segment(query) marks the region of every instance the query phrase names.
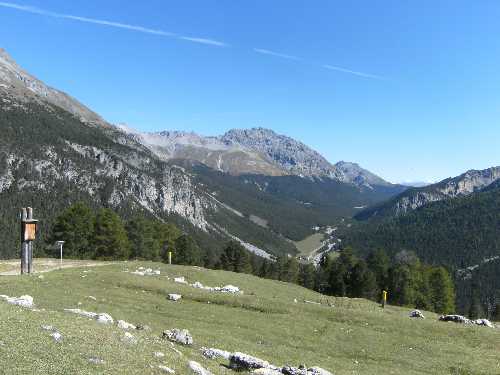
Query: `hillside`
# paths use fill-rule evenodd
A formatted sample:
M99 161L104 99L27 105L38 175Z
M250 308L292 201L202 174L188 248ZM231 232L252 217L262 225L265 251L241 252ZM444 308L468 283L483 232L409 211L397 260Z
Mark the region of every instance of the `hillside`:
M499 179L500 179L500 167L493 167L483 170L470 170L459 176L446 179L438 183L418 188L411 188L397 195L385 202L371 206L356 215L356 219L360 220L375 219L398 216L402 216L411 211L419 208L425 206L430 203L453 198L463 197L482 190Z
M151 263L126 262L101 267L64 269L30 277L0 276L0 294L15 296L28 294L34 297L35 310L10 305L0 298L0 363L6 374L32 373L45 374L93 374L97 372L111 374L163 373L159 365L171 368L178 374L188 374L187 363L193 359L214 374L232 374L223 358L206 360L199 351L202 346L247 353L279 366L304 364L310 367L319 366L337 375L356 374L451 374L492 375L498 373L499 330L495 329L438 322L436 314L426 313L426 320L408 318L408 309L389 306L383 311L377 304L360 299L328 298L295 285L227 272ZM151 330L130 330L131 337L114 324L108 325L64 311L68 307L111 314L114 319L149 326ZM173 282L172 278L181 276L191 283L198 281L208 286L235 285L243 291L243 295L212 292ZM188 329L194 340L193 346L170 344L161 337L163 331L176 328ZM131 274L141 266L161 271L159 275ZM167 301L166 293L180 293L183 297L178 302ZM50 335L54 330L63 336L59 343ZM154 356L154 352L163 352L163 357Z
M431 264L444 265L452 270L463 269L480 264L486 259L500 255L500 187L493 184L482 191L467 196L435 202L410 212L403 216L357 223L344 233L345 244L349 245L362 254L368 254L372 249L382 248L393 255L402 250L412 250L424 261ZM482 277L482 294L481 301L485 306L498 304L495 272L489 272L487 277ZM463 283L459 277L457 302L461 312L467 312L471 296L466 290L462 290Z

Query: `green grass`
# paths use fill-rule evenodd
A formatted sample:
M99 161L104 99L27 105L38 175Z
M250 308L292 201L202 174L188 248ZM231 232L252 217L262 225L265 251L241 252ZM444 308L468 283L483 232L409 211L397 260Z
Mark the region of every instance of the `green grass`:
M320 247L324 238L324 234L322 233L316 233L311 235L300 241L294 242L294 243L298 250L300 255L305 256L309 256L312 252Z
M466 327L450 323L438 322L436 314L426 313L427 319L417 320L408 318L408 309L390 306L383 310L376 304L362 299L329 298L295 285L228 272L207 270L196 267L171 266L144 262L130 262L99 267L64 269L43 274L43 279L36 276L0 276L0 293L12 296L32 295L39 311L31 311L0 302L0 367L5 374L154 374L159 363L175 369L177 374L185 374L187 360L196 360L216 374L233 373L220 365L223 361L204 360L198 350L202 345L231 351L239 351L260 357L277 365L318 365L339 375L356 374L426 374L489 375L500 374L500 330L481 327ZM136 346L122 343L123 332L117 326L107 326L61 311L73 307L111 314L114 318L149 325L152 330L132 332L140 340ZM192 348L176 346L184 355L179 356L168 343L160 339L161 331L173 328L188 328L196 341ZM235 296L199 290L167 280L166 275L170 277L183 276L190 282L198 281L210 286L233 284L245 291L244 295ZM127 268L132 271L141 265L161 269L161 276L138 276L123 272ZM40 329L40 324L51 324L60 330L65 340L56 344L46 331ZM183 299L177 303L166 301L166 293L182 293ZM106 360L103 365L91 365L86 358L96 356ZM155 359L152 354L155 350L166 353L165 359ZM322 305L306 304L304 300L322 302ZM96 297L97 301L89 300L88 295Z

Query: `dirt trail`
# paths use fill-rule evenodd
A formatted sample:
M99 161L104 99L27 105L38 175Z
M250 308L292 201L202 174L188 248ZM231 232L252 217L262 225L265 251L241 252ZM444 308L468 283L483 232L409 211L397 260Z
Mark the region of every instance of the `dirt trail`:
M64 260L61 266L59 259L50 259L42 258L40 259L34 259L33 267L34 269L34 273L43 273L65 268L88 267L104 266L114 264L117 262L102 262L83 260ZM3 261L0 261L0 276L12 276L20 274L20 260L7 260Z

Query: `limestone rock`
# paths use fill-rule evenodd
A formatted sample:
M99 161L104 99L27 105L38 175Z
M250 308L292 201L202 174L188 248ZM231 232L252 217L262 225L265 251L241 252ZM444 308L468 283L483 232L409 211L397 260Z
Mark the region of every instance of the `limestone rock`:
M161 371L165 373L171 374L175 374L175 371L172 369L168 367L163 365L159 365L158 367L160 370Z
M229 360L231 356L230 352L214 348L203 348L205 347L201 348L202 354L205 358L212 359L223 358L227 360Z
M413 318L425 318L425 317L420 310L414 310L410 312L409 316Z
M212 373L204 368L198 363L194 361L189 361L188 363L188 367L191 372L192 373L198 375L213 375Z
M175 301L177 301L181 299L182 297L182 295L178 294L168 294L168 300Z
M184 345L192 345L193 343L193 339L188 330L184 329L173 329L171 330L167 330L163 332L163 338L168 339L169 341L178 343Z
M439 317L439 321L452 322L464 324L472 324L472 321L465 317L460 315L443 315Z
M113 324L114 320L113 319L109 314L105 313L98 313L96 317L97 322L103 324Z
M117 322L117 326L122 329L127 330L132 329L130 330L134 330L138 328L134 325L123 320L118 320Z
M269 363L261 359L239 352L234 352L230 357L230 363L229 365L231 369L238 370L246 371L269 367Z
M477 325L484 326L491 328L493 328L495 327L489 320L485 319L477 319L472 322Z
M33 308L34 306L33 297L28 295L24 295L19 297L11 297L4 295L0 295L0 298L3 298L7 303L19 306L26 308Z

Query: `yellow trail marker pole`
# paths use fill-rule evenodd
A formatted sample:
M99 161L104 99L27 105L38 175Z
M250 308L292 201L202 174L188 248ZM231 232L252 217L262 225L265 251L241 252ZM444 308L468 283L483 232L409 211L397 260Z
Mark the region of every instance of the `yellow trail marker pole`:
M385 307L387 300L387 291L383 290L382 293L382 308L386 308Z
M170 250L168 253L168 262L170 266L172 263L172 253Z

